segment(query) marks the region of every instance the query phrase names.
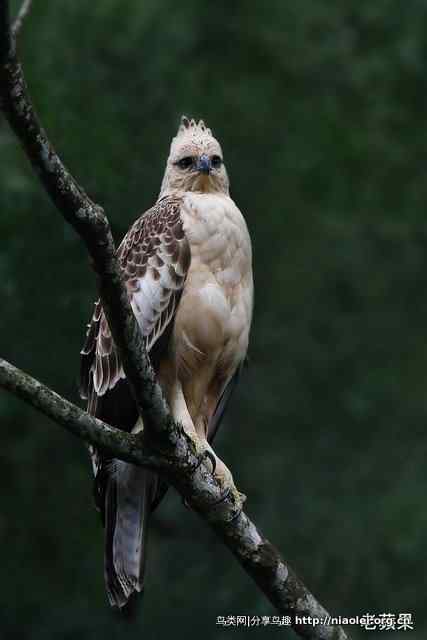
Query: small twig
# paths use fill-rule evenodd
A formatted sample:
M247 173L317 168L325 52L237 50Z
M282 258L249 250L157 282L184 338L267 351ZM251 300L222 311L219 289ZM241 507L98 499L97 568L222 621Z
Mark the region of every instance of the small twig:
M15 20L11 28L14 37L16 38L31 8L32 0L23 0L23 2Z

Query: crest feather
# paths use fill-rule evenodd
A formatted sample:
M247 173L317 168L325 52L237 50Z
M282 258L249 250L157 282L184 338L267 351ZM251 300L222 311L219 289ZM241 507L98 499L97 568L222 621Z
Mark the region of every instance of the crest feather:
M205 122L201 118L197 123L194 118L189 119L186 115L182 115L180 125L178 129L177 136L190 133L196 134L201 133L212 136L213 135L211 129L206 126Z

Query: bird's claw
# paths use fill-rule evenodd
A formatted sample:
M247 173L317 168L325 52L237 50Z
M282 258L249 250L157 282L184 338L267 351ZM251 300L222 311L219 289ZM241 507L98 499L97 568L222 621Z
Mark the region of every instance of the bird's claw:
M203 454L204 457L209 458L212 464L212 473L214 474L216 470L217 464L216 458L214 454L208 449L205 449L204 453Z

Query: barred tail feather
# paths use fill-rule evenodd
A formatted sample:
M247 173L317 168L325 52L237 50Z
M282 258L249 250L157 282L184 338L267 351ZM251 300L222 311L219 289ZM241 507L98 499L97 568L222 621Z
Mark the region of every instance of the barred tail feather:
M122 461L114 460L110 468L109 478L105 496L105 550L104 567L106 587L109 601L112 606L122 609L127 604L133 593L142 591L144 584L145 560L148 518L157 482L156 475L144 469Z

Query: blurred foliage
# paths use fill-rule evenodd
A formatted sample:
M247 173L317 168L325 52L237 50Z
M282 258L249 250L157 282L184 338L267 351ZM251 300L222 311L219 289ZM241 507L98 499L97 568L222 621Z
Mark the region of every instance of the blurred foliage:
M249 367L216 444L241 489L248 494L247 511L288 558L316 595L335 615L412 611L417 625L411 639L425 637L426 508L427 225L425 219L426 202L427 1L314 1L231 2L106 0L90 3L74 0L35 3L22 32L20 51L35 104L58 150L91 196L104 205L119 240L134 218L156 200L170 140L182 113L205 118L223 143L234 197L246 216L254 244L256 303ZM0 637L37 640L66 639L164 638L170 634L214 640L246 635L247 631L217 628L216 615L239 614L273 615L273 610L223 547L171 491L152 523L146 594L137 624L128 625L108 610L103 588L101 527L91 501L91 473L83 445L7 394L0 393L2 441ZM0 354L77 402L78 356L96 287L82 245L49 203L5 122L1 122L0 263ZM270 627L250 630L254 636L267 638L283 631Z

